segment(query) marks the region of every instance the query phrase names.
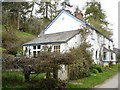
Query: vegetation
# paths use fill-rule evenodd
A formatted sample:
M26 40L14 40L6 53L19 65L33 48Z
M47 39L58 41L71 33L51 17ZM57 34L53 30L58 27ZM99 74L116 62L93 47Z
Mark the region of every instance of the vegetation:
M25 83L25 87L23 84L21 84L23 89L23 87L32 88L41 88L42 85L42 89L47 89L60 88L64 88L65 86L64 82L60 81L58 78L57 74L59 69L61 68L60 65L63 64L67 65L71 63L72 61L70 60L73 60L72 57L71 53L66 53L62 54L58 53L45 52L41 52L38 56L39 57L33 58L17 58L15 59L12 57L7 56L7 58L5 57L2 62L4 66L3 69L5 71L7 71L5 72L3 72L7 74L4 75L3 76L3 80L5 80L3 84L6 88L12 87L14 86L5 86L9 84L10 84L9 81L9 77L11 79L10 80L14 79L12 80L17 80L16 83ZM22 78L20 75L20 82L16 75L14 75L14 72L13 75L14 77L11 78L9 76L13 76L10 73L11 72L6 73L6 72L9 71L12 69L13 70L18 69L18 67L20 71L22 68L23 73L22 73ZM47 78L43 79L39 79L41 78L35 79L33 78L35 78L41 73L46 73L43 75ZM36 74L36 76L31 79L31 76L32 72ZM8 84L7 83L6 81L8 81ZM7 76L8 76L8 77L4 77ZM20 73L17 74L20 74L21 75ZM52 72L52 76L51 74Z
M92 61L93 61L91 56L92 56L89 50L87 49L89 49L91 45L85 40L87 40L87 36L88 36L90 32L84 27L82 27L84 28L80 30L80 34L81 42L80 40L81 43L79 47L75 49L72 49L71 52L74 57L74 59L75 59L73 63L70 67L70 79L75 79L73 80L78 79L79 79L84 77L88 75L90 70L91 64L92 66Z
M120 51L118 51L117 55L117 59L119 63L120 61Z
M3 2L2 9L3 7L3 16L2 14L3 21L2 25L0 27L3 27L2 44L3 48L0 48L3 52L2 65L3 63L2 71L3 69L2 81L3 79L3 88L29 88L31 89L38 88L42 90L44 89L48 90L56 88L62 89L66 87L66 81L60 81L57 76L58 72L61 68L60 64L68 65L69 67L69 73L70 79L79 79L81 80L77 82L84 83L83 85L76 85L69 83L68 86L70 88L75 86L80 88L85 86L86 83L86 87L90 87L99 83L111 76L116 72L115 67L110 64L110 67L105 68L105 70L107 69L109 70L105 73L102 67L97 65L93 66L92 63L92 59L91 54L88 50L91 45L87 42L86 43L86 38L89 33L87 29L83 27L84 28L80 30L81 38L81 44L78 48L74 49L71 49L71 51L63 54L59 53L52 52L48 51L52 48L47 49L43 52L40 52L36 58L27 58L23 56L18 58L16 54L22 54L22 44L32 39L37 35L42 32L43 28L47 25L54 16L56 16L57 10L57 3L53 4L51 2L18 2L20 3L14 2ZM105 31L105 29L104 24L106 27L109 23L105 21L105 15L102 11L101 6L100 4L95 2L96 3L89 3L91 8L87 8L86 11L86 17L88 14L88 18L87 16L85 20L92 24L98 29L106 33L104 34L106 35L110 35L110 33ZM34 6L36 3L40 8L36 12L37 14L41 14L42 19L35 16L33 16L33 12ZM99 13L98 17L96 13L95 13L99 20L94 16L90 16L91 14L93 12ZM62 3L67 5L62 5L64 6L69 5L67 2ZM98 4L98 7L101 11L95 9ZM93 21L96 21L96 24L93 23ZM92 8L91 4L94 6L96 6ZM13 71L15 70L21 70L19 71ZM92 85L90 83L93 81ZM94 8L95 11L92 11ZM110 73L108 76L108 72ZM34 75L32 74L35 73Z
M107 67L104 67L104 69L103 73L100 73L92 74L88 77L85 77L85 78L73 81L69 81L69 83L67 85L68 88L92 88L101 83L108 79L112 76L116 74L118 70L118 66L117 65L113 65L111 68Z
M9 31L4 30L4 29L3 27L2 36L2 45L3 47L1 48L4 48L3 53L10 54L16 56L16 55L19 51L22 55L22 44L23 44L28 41L34 38L35 36L34 35L19 31L13 30L7 30Z
M36 74L31 74L30 77L30 81L28 82L24 82L24 76L22 72L20 71L3 71L2 74L3 84L2 82L3 88L4 89L11 88L15 89L17 88L21 89L24 88L32 88L36 87L41 88L40 86L42 86L46 88L48 88L48 87L51 83L51 87L55 87L52 85L55 85L59 87L64 85L67 82L63 81L65 82L57 81L54 80L56 79L48 79L48 81L47 81L43 78L45 78L45 73L40 73L37 77ZM70 80L67 85L67 88L91 88L103 82L109 78L117 73L118 67L117 65L113 65L112 67L104 67L103 72L103 73L92 74L88 77L82 78L83 79L74 80ZM50 83L45 83L47 82L52 82ZM60 83L55 83L55 82L59 82ZM40 89L42 90L45 88Z
M91 0L90 2L86 2L86 6L84 7L85 11L85 21L92 25L94 27L98 30L104 35L108 37L110 37L112 34L111 30L112 29L108 28L109 23L106 19L106 17L105 13L102 8L101 5L101 3L99 2L96 1L98 0Z
M2 82L2 86L4 90L5 88L27 88L27 83L24 82L24 76L23 73L21 71L4 71L2 72L2 80L3 82ZM45 77L45 74L44 73L39 74L37 77L35 77L35 74L33 74L30 76L31 79L33 79L33 80L38 80L41 79ZM35 78L34 77L35 77Z

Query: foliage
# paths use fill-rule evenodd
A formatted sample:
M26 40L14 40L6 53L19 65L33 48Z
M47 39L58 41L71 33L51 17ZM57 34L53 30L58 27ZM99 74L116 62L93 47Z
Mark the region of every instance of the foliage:
M86 21L92 25L104 35L109 37L113 34L112 33L110 28L108 28L109 23L106 19L106 17L105 13L102 8L101 5L101 3L99 2L96 1L98 0L91 0L90 2L86 2L86 5L84 9L85 9L85 21Z
M49 18L44 18L43 16L42 20L40 17L36 17L36 15L33 16L33 13L35 2L3 2L2 5L3 10L1 11L3 11L2 14L2 24L6 31L7 30L8 32L9 28L9 27L13 29L9 29L12 30L14 29L19 30L25 32L27 32L37 35L41 32L50 21ZM35 12L38 13L39 15L39 12Z
M91 72L97 74L99 73L97 69L92 69Z
M91 66L92 60L91 55L89 51L85 50L83 46L84 46L84 44L82 45L81 43L81 47L77 48L73 51L72 52L73 56L74 54L75 61L74 61L72 66L71 64L70 73L70 79L77 79L82 78L88 75L89 73L89 69Z
M99 73L95 75L92 75L88 77L82 78L84 79L80 79L76 81L73 81L78 83L79 84L69 83L67 85L67 87L70 88L81 88L79 89L86 88L93 88L97 85L102 83L106 80L110 78L110 77L115 75L116 73L117 75L118 69L118 65L114 65L116 66L111 67L111 69L107 69L109 70L102 72L104 73Z
M43 77L44 74L40 74L34 79L30 79L32 80L28 82L24 82L24 76L22 72L20 71L3 71L2 74L2 83L3 89L7 89L9 88L14 89L18 89L18 88L22 90L25 88L25 90L29 90L33 89L32 90L40 88L38 89L43 90L48 90L49 88L53 90L54 89L61 89L65 87L66 87L66 81L57 80L53 78L46 79L44 78ZM31 77L34 77L34 75L31 75Z
M94 69L98 70L99 73L102 73L103 71L103 66L94 64L95 65L92 65L91 69L90 67L91 70Z
M20 40L16 34L16 32L11 30L7 31L4 30L2 36L2 44L3 48L7 49L4 51L9 54L15 55L18 53L16 52L20 50L20 41L19 43Z
M120 61L120 52L117 53L117 59L119 63Z
M111 60L109 63L109 67L110 67L114 64L113 63Z
M42 79L38 81L34 81L28 82L29 84L27 87L31 89L35 89L46 90L51 90L62 89L66 87L65 83L64 82L64 81L57 80L53 78L48 78L50 79ZM34 84L33 85L33 83L34 83Z
M3 23L2 24L7 28L9 26L13 27L14 28L19 29L20 28L19 25L20 27L20 22L24 22L26 18L26 15L27 17L28 13L32 13L32 10L29 9L32 8L33 4L34 3L24 2L3 2L2 5L3 11L2 9L3 13L2 11L3 16L2 14Z
M3 88L12 87L14 86L14 88L17 86L22 86L23 84L22 85L23 81L23 76L22 72L15 71L17 72L13 71L15 72L11 71L3 71L2 74L2 84Z
M11 30L11 29L10 27L8 31L4 30L3 31L2 40L2 44L3 48L7 49L3 51L9 54L16 55L18 51L22 50L21 49L21 46L22 42L21 42L19 37L17 35L15 30Z
M23 70L24 78L25 76L25 81L29 81L31 72L34 72L39 74L40 73L46 73L46 78L53 78L57 79L58 68L59 69L61 69L60 65L63 64L68 65L72 63L73 61L71 60L74 60L72 54L70 53L63 53L65 54L47 52L42 52L35 58L29 58L23 57L17 58L13 58L5 56L5 58L3 58L4 69L6 70L9 69L13 69L13 67L19 68ZM53 73L53 75L52 77L50 73Z
M89 50L87 49L91 46L87 41L86 43L86 38L88 34L89 36L89 33L87 29L83 27L84 28L80 30L80 35L81 33L80 37L81 41L80 40L81 43L79 47L71 50L72 55L73 55L75 60L74 61L72 65L71 64L70 73L70 79L77 79L82 78L88 75L89 73L89 68L91 67L92 63L92 57L90 56L92 56Z
M42 0L40 1L36 1L35 4L37 4L39 8L40 9L36 10L36 14L37 13L41 14L42 17L48 19L52 20L57 14L58 12L57 13L57 8L59 0L57 0L57 2L53 0L50 0L46 1Z
M2 70L7 70L14 69L15 68L13 63L14 61L14 56L4 53L2 53Z
M11 89L9 88L14 89L18 89L18 88L22 90L25 88L28 89L32 90L27 86L33 85L31 86L35 86L35 84L39 85L36 83L40 81L38 80L41 80L41 74L40 74L33 80L29 82L24 82L24 77L22 72L20 71L15 71L17 72L13 71L3 71L2 74L2 83L3 89ZM118 66L116 65L115 65L110 68L112 69L109 69L103 72L104 73L99 73L95 76L92 76L94 75L81 79L80 79L76 81L73 82L77 82L81 84L77 84L69 83L67 84L67 88L82 88L80 89L85 88L92 88L97 85L103 82L109 78L117 73ZM63 87L65 85L63 84L67 82L66 81L60 82L62 81L57 81L60 83L57 83L58 87L61 87L59 86ZM54 80L51 81L54 81L55 80L56 82L55 78ZM33 76L34 78L34 75L30 75ZM43 74L42 77L43 79ZM108 66L107 68L109 68ZM44 80L46 80L45 78ZM50 78L49 80L51 80Z

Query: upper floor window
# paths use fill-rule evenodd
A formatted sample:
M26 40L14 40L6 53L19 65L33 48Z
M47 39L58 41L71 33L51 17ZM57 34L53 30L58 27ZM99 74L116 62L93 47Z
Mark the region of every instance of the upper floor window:
M37 48L40 49L41 47L41 45L38 45Z
M33 46L33 49L36 49L36 46Z
M113 53L111 53L111 60L113 60Z
M54 45L54 52L60 52L60 45L56 45L55 47Z

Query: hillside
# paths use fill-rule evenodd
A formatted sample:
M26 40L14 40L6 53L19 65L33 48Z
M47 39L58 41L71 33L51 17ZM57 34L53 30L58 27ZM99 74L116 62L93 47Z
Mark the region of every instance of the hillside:
M0 53L3 52L6 54L12 55L16 56L16 55L18 52L22 54L22 45L27 42L31 40L36 37L35 35L25 32L24 32L17 30L6 31L3 27L2 30L0 30L1 31L0 34L2 34L2 47L0 47Z

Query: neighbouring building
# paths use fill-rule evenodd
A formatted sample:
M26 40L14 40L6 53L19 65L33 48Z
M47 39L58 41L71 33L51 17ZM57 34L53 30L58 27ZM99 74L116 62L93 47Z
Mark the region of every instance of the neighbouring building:
M95 64L99 64L108 65L110 61L114 64L116 63L116 55L113 50L114 46L113 41L107 37L102 34L97 30L93 27L91 26L87 23L80 19L84 19L81 17L83 16L79 10L79 13L75 12L76 15L75 16L71 14L67 11L65 10L61 10L59 14L52 20L44 30L44 32L39 35L38 36L38 37L29 42L25 43L23 46L23 54L27 56L28 57L36 57L37 54L41 51L47 46L47 47L51 47L51 52L58 52L63 53L69 51L69 49L74 47L74 48L80 45L80 30L83 26L87 28L91 32L87 39L90 43L93 46L90 49L91 53L92 51L93 57L92 55ZM102 56L100 60L100 52ZM80 13L80 17L79 15Z

